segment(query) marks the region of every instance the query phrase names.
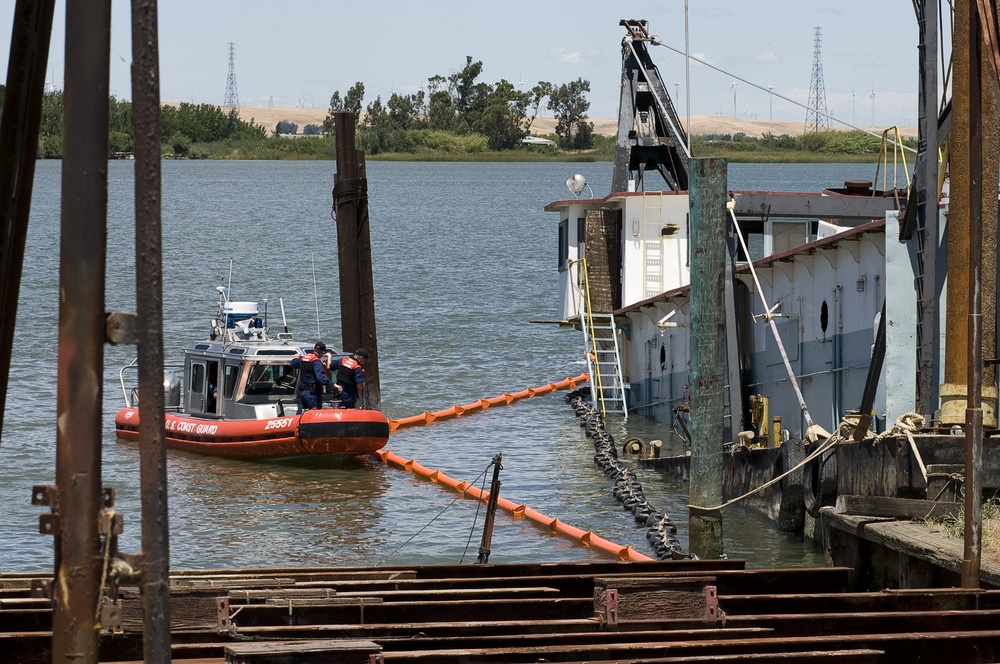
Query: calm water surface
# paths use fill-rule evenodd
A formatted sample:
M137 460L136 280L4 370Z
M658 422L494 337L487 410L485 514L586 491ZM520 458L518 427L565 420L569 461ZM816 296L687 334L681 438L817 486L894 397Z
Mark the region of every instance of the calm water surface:
M383 408L389 417L398 418L511 392L583 373L581 335L529 320L554 318L557 305L557 215L543 212L546 203L569 197L563 182L576 171L584 175L599 197L608 193L612 164L370 163L369 170L370 211ZM483 518L478 504L400 471L367 460L336 471L213 459L170 450L168 454L171 566L178 568L283 565L355 565L471 562L476 558ZM184 344L206 336L215 310L214 290L232 270L232 299L267 301L272 327L280 322L279 297L295 336L340 346L335 224L330 217L333 162L163 162L165 355L168 362L179 361ZM389 450L478 485L496 453L504 454L501 495L651 556L644 531L611 495L612 484L593 462L593 447L562 394L551 394L461 419L393 434ZM38 518L46 509L30 505L32 485L54 483L60 162L38 162L0 458L0 572L51 570L52 538L38 534ZM134 357L134 348L106 347L103 483L114 488L125 523L122 550L139 551L139 463L137 446L115 441L112 418L123 403L116 371ZM107 310L135 310L132 162L109 162ZM821 554L810 546L770 530L763 521L732 508L724 523L727 554L759 567L823 565ZM601 555L500 512L495 529L490 562L602 560ZM731 188L806 190L873 175L874 167L853 165L733 165L729 166ZM639 471L647 499L678 523L685 550L687 487L650 471ZM608 423L620 443L628 435L669 440L665 427L634 416L627 425Z

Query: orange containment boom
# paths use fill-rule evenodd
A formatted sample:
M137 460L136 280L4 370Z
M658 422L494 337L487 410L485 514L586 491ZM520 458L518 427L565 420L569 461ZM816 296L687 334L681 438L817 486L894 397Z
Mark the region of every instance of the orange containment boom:
M630 546L623 546L604 539L588 531L584 531L545 515L524 504L519 504L499 496L496 504L511 513L514 518L524 517L541 525L551 532L579 542L584 546L594 548L616 557L620 561L651 561L655 559L640 553ZM439 470L432 470L419 464L414 459L407 460L383 448L376 453L386 465L394 465L427 479L434 483L450 487L460 494L467 495L484 503L489 501L489 492L475 487L468 482L456 480L444 474Z
M427 412L397 420L389 418L389 427L390 433L402 428L425 425L438 421L442 421L470 413L483 411L492 406L501 405L509 405L521 399L549 393L560 389L575 389L577 385L589 381L589 375L585 373L575 377L570 377L556 383L552 383L514 393L506 393L490 399L482 399L466 405L456 405L446 409L435 412Z

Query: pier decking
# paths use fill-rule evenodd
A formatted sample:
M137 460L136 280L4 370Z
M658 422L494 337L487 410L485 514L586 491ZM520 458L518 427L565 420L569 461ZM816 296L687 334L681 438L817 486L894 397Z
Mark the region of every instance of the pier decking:
M285 568L172 572L170 593L172 658L174 662L270 664L278 662L412 662L422 664L477 662L703 662L707 661L804 662L993 661L1000 655L1000 590L930 590L854 592L849 568L747 570L742 560L655 562L436 566L377 568ZM52 662L52 610L44 588L50 576L0 575L0 645L6 662ZM100 662L134 662L143 659L141 599L137 588L122 587L120 603L104 609L105 632L100 641Z

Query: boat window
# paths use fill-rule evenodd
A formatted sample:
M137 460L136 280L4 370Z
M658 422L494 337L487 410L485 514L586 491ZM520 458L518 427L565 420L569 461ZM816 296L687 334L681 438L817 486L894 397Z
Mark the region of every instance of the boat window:
M790 250L803 244L808 240L807 236L808 224L801 222L775 222L773 225L772 236L772 253L781 253Z
M262 403L273 402L279 399L294 399L297 376L297 372L290 367L288 363L283 362L256 362L247 364L247 381L239 401L245 403Z
M191 367L191 379L189 387L189 392L193 394L200 394L203 392L206 369L205 365L201 363L194 363Z
M560 223L558 229L558 270L565 271L568 266L568 246L569 241L568 234L568 219L563 219Z
M240 365L236 364L226 364L225 371L223 397L227 399L232 399L240 369Z

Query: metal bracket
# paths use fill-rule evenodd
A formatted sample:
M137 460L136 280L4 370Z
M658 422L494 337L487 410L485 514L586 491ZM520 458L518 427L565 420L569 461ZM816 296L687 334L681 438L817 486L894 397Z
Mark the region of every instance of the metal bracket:
M39 517L39 534L57 535L60 531L60 521L58 515L53 513L48 514L44 514Z
M101 618L101 633L116 635L124 633L123 620L123 603L121 599L113 600L106 596L102 597Z
M706 612L705 621L711 623L718 623L725 627L726 616L724 612L718 607L717 586L704 586Z
M231 630L232 626L230 615L229 597L220 597L216 599L217 615L217 629L221 632L227 632Z
M30 590L29 595L33 598L47 598L51 599L52 595L52 583L51 579L32 579L30 585Z
M36 505L52 507L57 506L57 494L56 487L51 485L34 485L32 491L31 505Z
M618 625L618 594L617 589L609 588L606 589L605 606L605 610L607 622L608 625Z
M120 345L127 344L138 345L138 340L137 323L138 317L136 313L119 311L106 312L105 329L105 335L108 342L114 345Z
M106 536L117 536L123 534L123 515L112 510L108 509L104 509L99 512L99 534Z

